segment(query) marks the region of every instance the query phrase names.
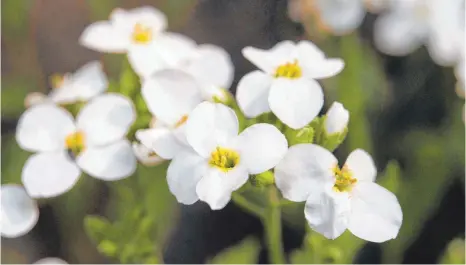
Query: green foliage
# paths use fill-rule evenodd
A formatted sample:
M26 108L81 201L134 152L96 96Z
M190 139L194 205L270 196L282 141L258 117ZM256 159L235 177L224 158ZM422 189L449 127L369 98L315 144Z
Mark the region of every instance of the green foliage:
M447 248L444 253L440 261L441 264L465 264L466 260L465 259L465 242L463 238L458 238L453 240L449 243Z
M3 135L1 141L2 142L1 149L3 155L1 157L1 184L12 183L21 184L21 174L23 166L26 161L30 155L30 153L21 149L18 145L15 138L15 134L10 134L6 135Z
M257 239L253 237L248 237L236 245L226 249L221 252L211 259L208 263L215 264L257 264L258 255L260 250L260 245Z

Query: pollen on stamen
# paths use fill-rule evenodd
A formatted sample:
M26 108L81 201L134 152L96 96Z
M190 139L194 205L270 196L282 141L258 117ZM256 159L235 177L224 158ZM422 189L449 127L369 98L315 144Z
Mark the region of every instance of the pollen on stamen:
M302 75L302 70L296 59L293 63L288 62L282 65L278 66L275 72L274 77L276 78L280 78L278 77L293 79L300 78Z
M174 126L176 128L180 127L181 126L186 123L188 119L188 115L183 115L180 119Z
M226 148L221 147L217 147L211 154L211 159L210 157L209 163L210 165L219 169L224 172L226 172L232 169L237 165L238 165L240 157L238 153L234 150Z
M152 28L144 25L145 24L140 23L136 23L133 29L132 38L132 39L135 43L142 44L146 44L150 42L152 40L153 36Z
M341 169L340 169L337 164L333 169L335 179L335 183L333 187L333 190L337 192L347 192L351 191L354 185L357 181L358 180L352 177L352 172L345 166Z
M85 148L85 136L83 132L79 131L78 131L68 135L65 139L65 145L71 156L74 158L80 154Z

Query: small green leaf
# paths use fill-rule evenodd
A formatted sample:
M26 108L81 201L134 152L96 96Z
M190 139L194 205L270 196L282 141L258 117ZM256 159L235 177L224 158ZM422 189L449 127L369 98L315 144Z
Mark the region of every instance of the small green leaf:
M105 239L100 242L97 247L99 252L109 257L116 257L118 249L118 247L114 242Z
M98 244L99 244L105 239L107 234L111 232L111 224L106 218L98 216L86 216L84 219L84 224L85 230L88 235L92 240Z
M258 256L260 247L258 240L252 237L250 237L245 239L237 245L231 247L223 251L214 257L209 263L214 264L253 264L257 263Z

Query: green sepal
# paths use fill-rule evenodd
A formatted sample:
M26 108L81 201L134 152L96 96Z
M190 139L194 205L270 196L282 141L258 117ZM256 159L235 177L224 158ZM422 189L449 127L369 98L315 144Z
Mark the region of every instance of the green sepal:
M332 152L344 141L346 137L348 132L348 128L346 128L340 133L335 133L328 135L327 134L324 128L320 145L328 150Z
M271 185L275 183L274 174L272 171L265 171L265 172L258 174L254 175L250 175L249 180L252 185L256 187L263 187Z
M139 78L136 73L135 73L127 60L125 60L123 64L121 74L120 72L119 85L119 92L129 98L132 98L137 95L140 91L140 83Z

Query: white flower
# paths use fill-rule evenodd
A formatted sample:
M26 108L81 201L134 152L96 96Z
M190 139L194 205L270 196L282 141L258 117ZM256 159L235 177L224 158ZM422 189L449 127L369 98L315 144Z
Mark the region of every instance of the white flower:
M297 129L305 126L317 116L323 105L324 99L322 89L318 82L314 80L333 76L340 72L344 66L342 59L327 59L323 53L312 43L308 41L301 41L296 44L290 41L283 41L274 46L270 51L249 47L243 48L243 55L260 69L246 74L239 82L236 94L239 106L247 117L255 117L271 110L280 120L293 129Z
M349 33L353 31L360 26L365 16L366 12L363 0L315 0L315 4L320 18L325 26L327 26L333 33L337 35L341 35Z
M177 60L177 58L183 58L189 54L195 46L195 42L188 38L180 34L166 32L167 22L166 16L160 11L152 7L141 7L128 10L116 9L111 13L109 21L98 21L88 26L82 34L80 38L80 43L84 46L101 52L126 53L131 64L136 72L144 76L148 76L155 67L165 68L167 61Z
M1 201L1 218L0 222L1 228L1 234L3 237L14 238L27 234L36 225L39 215L39 210L35 201L30 198L26 192L21 186L13 184L7 184L5 185L1 185L0 191Z
M185 125L191 112L197 105L203 101L203 97L197 82L191 75L179 70L163 70L157 72L144 82L141 91L143 97L149 110L157 119L157 127L136 131L136 137L141 143L155 152L156 154L165 159L172 159L181 149L188 148L185 135Z
M372 158L365 151L358 149L352 152L348 157L344 166L340 169L337 159L327 150L317 145L311 144L300 144L291 147L283 159L275 168L275 178L277 187L281 190L283 196L292 201L306 201L305 216L311 228L316 231L331 239L337 238L347 229L357 236L365 240L375 242L383 242L396 237L401 226L402 220L402 212L396 196L374 182L377 172Z
M16 139L21 148L35 153L25 163L22 173L22 182L29 195L33 197L50 197L57 196L71 189L78 179L82 171L94 177L104 180L117 180L131 175L135 171L136 161L130 143L124 137L135 118L135 113L131 102L126 98L117 94L106 94L95 98L85 105L78 115L75 123L71 114L59 107L52 104L39 104L28 109L21 117L18 123Z
M390 3L390 11L376 20L374 32L375 43L379 50L387 54L397 56L403 56L408 54L419 48L422 44L426 45L433 60L440 65L451 66L457 62L464 47L464 0L452 0L448 1L440 0L392 0Z
M221 209L227 204L231 197L231 193L241 187L248 179L248 174L259 174L274 167L287 151L287 141L283 134L270 124L256 124L246 129L238 135L238 120L233 110L221 104L204 102L195 108L187 122L186 134L188 143L192 146L193 150L185 149L172 160L167 172L167 179L170 190L176 197L179 202L186 204L192 204L199 199L208 203L213 210Z
M159 156L153 151L149 148L142 144L141 143L133 142L132 147L133 147L133 151L138 161L147 166L154 166L160 164L165 161L164 159Z
M327 133L328 134L341 133L347 126L349 119L349 114L348 110L346 110L342 104L338 102L334 102L331 106L326 115L325 124L325 129Z
M59 104L68 104L80 101L87 101L96 96L104 92L108 86L108 81L99 61L93 61L84 65L72 74L66 74L63 76L54 76L52 81L53 91L47 96L36 92L28 95L25 100L26 108L40 103L48 102L48 101Z
M59 258L52 257L48 257L39 260L34 263L35 264L68 264L67 262Z

